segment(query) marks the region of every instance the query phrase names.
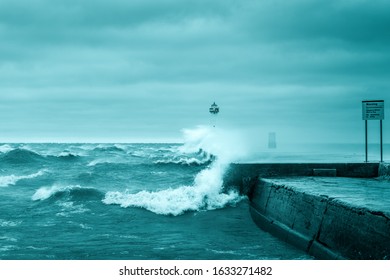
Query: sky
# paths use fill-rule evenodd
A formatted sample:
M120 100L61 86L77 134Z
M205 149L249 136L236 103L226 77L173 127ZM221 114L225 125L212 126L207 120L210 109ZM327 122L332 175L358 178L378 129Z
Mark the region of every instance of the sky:
M388 101L390 96L390 0L330 0L324 1L302 0L198 0L194 1L178 0L0 0L0 142L176 142L181 140L183 129L210 124L216 121L216 125L225 129L240 130L248 137L263 139L271 132L275 132L278 141L305 142L364 142L364 122L362 118L362 100L385 99L385 118L390 116ZM378 141L379 121L369 121L369 141ZM220 112L213 121L208 109L214 101L220 106ZM384 142L390 142L390 122L384 119Z

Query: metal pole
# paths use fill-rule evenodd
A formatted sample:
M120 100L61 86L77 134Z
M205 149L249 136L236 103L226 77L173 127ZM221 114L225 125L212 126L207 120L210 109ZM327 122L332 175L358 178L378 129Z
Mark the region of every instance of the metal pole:
M382 125L382 120L380 120L380 152L381 160L379 161L383 162L383 135L382 130L383 132Z
M368 160L368 124L366 119L365 121L365 161L367 164Z

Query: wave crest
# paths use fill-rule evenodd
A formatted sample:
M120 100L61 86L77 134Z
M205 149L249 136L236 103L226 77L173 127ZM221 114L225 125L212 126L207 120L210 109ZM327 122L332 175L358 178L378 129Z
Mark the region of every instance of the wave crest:
M2 155L1 159L6 162L14 164L27 163L35 162L44 159L44 157L37 153L30 150L21 148L17 148L9 151Z
M43 175L48 171L46 170L42 170L32 174L19 176L11 174L13 175L0 176L0 187L5 187L13 185L15 185L18 181L28 179L32 179Z
M93 160L86 165L89 167L93 167L99 165L120 165L128 163L124 160L119 160L115 158L110 159L104 158L98 158Z
M93 149L95 151L110 152L122 152L126 151L126 149L123 145L115 144L113 145L99 145Z
M15 148L13 148L9 145L7 144L3 144L5 145L1 145L0 148L0 153L6 153L14 149Z
M146 209L157 214L177 216L189 211L212 210L219 209L229 205L234 205L244 198L235 191L231 191L227 193L214 193L212 194L199 191L196 187L190 186L184 186L176 189L168 189L155 192L142 191L135 194L116 192L110 192L106 193L103 203L108 204L117 204L124 208L131 207L137 207Z
M240 144L232 134L221 130L217 130L207 127L199 127L192 130L185 130L185 143L176 149L173 156L164 157L154 162L162 164L202 165L210 162L209 166L198 173L195 178L192 186L183 186L174 189L170 188L158 191L141 191L137 193L133 193L113 191L107 193L102 201L106 204L115 204L125 207L137 207L144 208L157 214L170 215L180 215L188 211L212 210L222 208L229 205L234 205L243 199L246 196L241 196L237 190L224 191L223 186L223 176L230 162L238 157Z
M32 197L32 201L40 201L47 200L53 198L68 198L78 200L84 200L93 198L94 199L100 199L104 195L94 188L90 187L83 187L79 185L75 185L61 186L55 185L50 187L42 187L37 190Z
M62 152L57 156L55 156L61 159L76 159L82 156L80 155L69 152Z
M156 164L171 164L180 165L197 166L209 164L212 162L212 157L202 159L194 158L187 158L182 157L178 158L168 159L157 160L153 162Z

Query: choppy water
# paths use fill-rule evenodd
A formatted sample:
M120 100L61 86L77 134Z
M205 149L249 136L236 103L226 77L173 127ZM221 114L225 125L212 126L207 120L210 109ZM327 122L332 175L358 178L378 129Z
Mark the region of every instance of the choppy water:
M0 259L306 259L310 256L282 242L255 226L249 215L247 199L235 191L225 192L222 188L222 177L227 162L215 158L197 146L173 144L1 144L0 149Z

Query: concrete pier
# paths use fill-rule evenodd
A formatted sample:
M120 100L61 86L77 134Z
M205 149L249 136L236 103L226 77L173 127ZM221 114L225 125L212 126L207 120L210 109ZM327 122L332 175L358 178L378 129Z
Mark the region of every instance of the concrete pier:
M373 259L377 260L390 259L390 182L388 178L390 168L386 164L372 163L358 163L334 164L238 164L232 165L225 181L228 185L233 184L240 187L241 191L247 194L250 200L250 212L254 221L259 227L300 248L319 259Z

